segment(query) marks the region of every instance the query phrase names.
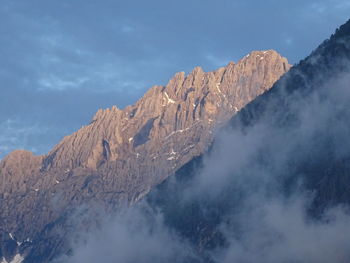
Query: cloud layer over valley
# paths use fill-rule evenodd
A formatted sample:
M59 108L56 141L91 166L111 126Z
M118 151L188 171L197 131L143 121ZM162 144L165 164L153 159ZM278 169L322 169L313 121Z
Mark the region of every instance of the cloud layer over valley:
M350 111L347 105L350 98L349 82L350 78L349 67L340 62L345 70L324 82L323 75L316 76L312 81L310 86L288 90L288 76L280 81L278 89L272 90L265 108L257 101L254 107L263 107L263 114L250 124L244 123L244 117L233 119L231 126L218 133L213 147L194 171L194 177L185 180L180 177L189 175L189 170L167 181L165 188L155 190L148 199L149 205L145 202L139 206L147 206L146 210L135 208L137 215L124 216L116 215L112 220L86 239L84 243L74 244L72 262L91 262L84 255L96 255L105 259L105 262L113 262L122 256L122 262L132 262L141 258L143 262L152 262L173 256L173 251L181 262L200 262L209 258L216 262L348 262L350 258L348 246L350 242L350 217L346 192L348 167L346 163L350 155L350 145L348 140ZM311 78L300 71L293 71L294 76L303 79ZM151 213L162 220L144 221ZM133 227L136 223L138 229L136 237ZM308 61L317 60L317 53ZM193 253L203 258L193 257ZM143 242L148 245L140 247ZM268 98L262 96L261 101Z

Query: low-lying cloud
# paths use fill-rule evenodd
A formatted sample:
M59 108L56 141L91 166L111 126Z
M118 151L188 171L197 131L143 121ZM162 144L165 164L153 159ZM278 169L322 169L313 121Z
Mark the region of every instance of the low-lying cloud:
M189 241L191 238L163 219L172 216L154 208L148 210L140 209L136 206L131 212L113 217L112 221L102 225L102 229L88 236L84 244L76 244L69 262L186 262L207 262L209 257L214 262L260 262L264 263L283 262L350 262L350 253L348 247L350 243L350 219L349 208L346 204L332 205L337 203L331 195L313 215L314 208L321 204L314 204L320 193L320 184L324 183L317 173L323 173L327 170L334 172L331 168L332 162L349 157L350 145L348 141L350 110L347 106L350 98L349 84L350 74L344 73L336 79L331 80L315 90L308 93L301 91L289 94L280 87L280 92L287 96L288 107L281 108L284 112L275 111L279 98L270 101L267 115L251 127L243 129L239 126L220 132L210 153L204 157L203 166L197 171L197 175L186 185L180 194L182 198L179 202L190 205L205 201L208 205L204 205L203 209L212 210L216 202L226 202L221 222L213 231L220 231L225 241L224 245L205 251ZM183 217L189 216L180 207L175 213L183 213ZM313 173L307 169L320 168ZM196 251L198 257L202 256L201 260L193 256ZM142 201L141 208L146 203ZM180 228L186 229L186 224ZM198 224L198 229L204 228ZM153 219L149 221L150 214Z
M310 218L307 214L306 208L310 200L299 195L288 200L279 199L268 200L264 199L252 200L247 207L243 207L238 220L240 224L242 234L238 236L229 236L233 231L223 228L223 232L226 233L229 243L229 247L214 253L218 262L260 262L264 263L285 262L348 262L350 258L350 253L348 247L350 240L349 236L350 232L350 216L345 210L340 207L334 208L328 211L321 220L316 221Z
M74 263L81 262L126 262L160 262L176 262L181 263L197 259L190 245L187 241L182 239L172 230L166 227L161 214L157 213L145 204L141 204L112 216L100 220L101 228L99 227L92 231L85 234L80 233L78 245L72 241L74 248L72 257L64 257L58 260L58 262Z

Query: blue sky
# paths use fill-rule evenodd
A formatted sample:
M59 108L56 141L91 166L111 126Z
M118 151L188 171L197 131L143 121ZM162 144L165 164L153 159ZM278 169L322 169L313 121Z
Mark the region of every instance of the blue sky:
M157 0L131 0L127 1L115 0L30 0L2 0L0 4L0 79L2 96L0 98L0 159L12 149L25 148L39 154L46 152L63 137L89 122L91 118L98 108L104 108L116 105L121 108L136 101L147 89L156 84L164 84L178 71L189 71L198 64L208 71L227 64L231 60L236 61L252 50L275 49L289 59L294 64L307 55L339 26L350 18L350 2L331 0L296 0L292 1L280 0L215 0L179 0L175 1Z

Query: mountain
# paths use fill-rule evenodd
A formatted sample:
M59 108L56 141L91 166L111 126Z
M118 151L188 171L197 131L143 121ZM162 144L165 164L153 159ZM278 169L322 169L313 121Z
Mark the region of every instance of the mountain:
M177 171L175 176L166 180L147 195L148 202L154 209L161 212L168 227L174 230L183 238L190 241L202 257L203 262L349 262L350 256L348 251L350 218L348 211L350 203L350 146L348 137L350 133L349 87L350 73L350 19L307 57L298 63L266 92L248 104L233 117L223 131L215 139L208 152L195 158Z
M142 198L155 186L159 184L193 158L205 152L212 143L215 132L248 103L271 88L274 82L290 69L288 61L273 50L252 52L235 64L231 62L227 66L207 73L197 66L188 76L183 72L177 73L166 86L154 86L137 103L122 110L115 107L97 112L90 123L71 135L65 137L45 156L34 156L31 152L20 150L12 152L0 162L0 204L2 208L0 216L0 257L9 262L15 258L25 257L24 262L48 262L67 248L65 242L72 229L69 219L80 207L97 205L111 212L123 204L132 205Z

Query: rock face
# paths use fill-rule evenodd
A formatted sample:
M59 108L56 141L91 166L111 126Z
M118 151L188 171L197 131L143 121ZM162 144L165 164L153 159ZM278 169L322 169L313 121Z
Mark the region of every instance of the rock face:
M34 156L28 151L15 151L0 162L0 203L2 210L0 216L1 245L0 259L3 254L8 261L17 253L27 255L26 262L35 262L45 254L47 260L53 257L57 245L42 241L44 236L50 236L64 214L79 205L97 203L111 209L121 203L134 204L154 187L194 157L204 152L213 140L213 133L251 101L266 91L291 67L286 59L273 50L250 53L236 64L232 62L225 67L212 72L205 72L198 66L188 76L183 72L177 73L166 86L154 86L137 103L122 110L115 107L97 112L90 123L71 135L67 136L45 156ZM5 246L11 244L11 251Z
M194 189L187 186L198 185L198 169L205 162L203 156L196 157L176 172L173 180L166 180L155 188L147 197L152 207L161 211L169 227L191 242L202 252L228 247L229 239L233 236L244 237L242 229L260 228L255 225L243 225L249 220L245 214L243 223L231 215L239 215L241 210L260 210L251 199L254 193L266 193L268 202L264 203L255 202L260 206L273 201L276 195L278 200L299 194L302 187L306 193L312 193L312 202L308 203L305 209L311 217L307 220L321 219L325 210L338 205L350 206L350 176L350 145L348 141L350 112L349 107L350 45L350 20L335 32L329 39L325 41L309 56L296 65L278 81L274 85L271 89L251 102L228 122L230 134L244 134L246 141L240 145L244 148L254 147L252 155L248 155L236 166L227 166L224 173L230 175L225 177L225 183L220 189L220 195L208 198L201 196L197 200L195 195L190 201L184 202L183 197ZM349 262L349 255L346 241L337 244L337 248L344 246L345 250L340 248L335 254L346 255L342 259L332 260L324 259L324 262L340 261ZM225 154L235 156L236 139L227 140L225 144L227 148ZM248 255L261 255L268 251L268 244L257 250L251 249L248 243ZM297 257L279 259L276 252L272 258L277 262L289 262L298 261ZM267 135L256 140L254 146L248 144L256 137L256 130ZM222 167L223 162L214 158L210 165L214 167ZM237 232L224 233L231 228L226 222L232 222ZM239 258L242 262L259 262L253 256L246 260ZM299 262L309 262L314 261L304 258ZM202 262L223 262L207 259ZM214 150L218 143L214 142L211 146ZM267 198L262 194L258 194L260 199ZM260 262L271 262L265 258ZM272 252L282 251L280 247ZM295 256L297 254L294 250L291 255ZM280 245L282 239L276 239ZM236 250L241 251L239 244ZM273 244L272 239L267 239Z

